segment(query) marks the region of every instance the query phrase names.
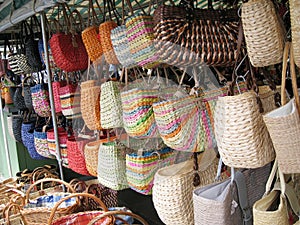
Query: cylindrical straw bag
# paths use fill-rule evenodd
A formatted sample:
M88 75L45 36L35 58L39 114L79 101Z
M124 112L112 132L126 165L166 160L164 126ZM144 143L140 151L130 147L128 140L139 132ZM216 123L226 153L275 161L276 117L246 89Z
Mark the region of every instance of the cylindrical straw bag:
M117 81L109 81L107 82L106 82L101 85L100 102L101 125L104 129L109 129L113 128L122 127L123 126L122 107L121 95L120 93L121 83Z
M34 142L36 150L39 154L47 158L55 158L54 155L51 154L49 150L47 138L47 126L49 125L46 125L42 127L38 127L34 129Z
M72 119L81 117L81 113L80 100L81 100L80 95L80 90L78 85L76 84L68 84L64 86L61 86L59 89L59 93L61 105L62 113L67 119Z
M245 93L233 96L220 97L217 101L214 118L215 120L215 133L219 152L224 163L229 166L237 168L256 168L261 167L272 161L274 159L275 155L272 142L266 126L264 122L257 103L256 94L253 90Z
M299 96L297 88L297 80L295 70L295 66L293 56L293 48L291 48L290 58L290 62L292 82L293 88L294 98L287 103L285 98L286 94L285 90L287 65L290 45L290 43L287 43L284 52L283 64L281 92L281 102L282 106L267 114L263 117L271 137L273 143L275 148L276 156L280 170L284 173L300 173L300 143L299 139L300 131L300 122L299 113L300 111Z
M98 22L97 17L95 10L93 6L93 0L89 0L88 22L88 27L82 31L81 36L86 49L88 55L91 60L91 61L95 61L103 55L103 51L102 48L101 43L98 36L98 25L97 27L95 23L97 20ZM97 0L96 0L96 4L97 4L99 9L100 9L99 5Z
M97 173L98 181L105 186L114 190L122 190L128 188L128 183L126 177L126 154L129 149L123 145L119 143L115 142L108 142L104 143L101 143L99 147L98 156L98 164Z
M159 56L156 52L153 41L154 41L154 22L152 16L146 15L134 15L126 19L127 36L128 38L130 51L135 61L139 66L144 67L148 69L159 66Z
M193 182L194 173L193 166L194 164L192 159L187 161L162 168L157 171L154 177L154 183L152 197L154 205L159 217L164 223L169 225L173 224L180 225L194 224L194 218L192 198L194 189ZM200 161L198 173L200 177L200 187L210 184L215 182L218 166L218 160L213 149L206 149L202 158L198 157ZM225 172L222 175L222 180L226 178Z
M290 15L291 23L292 44L293 47L295 64L299 67L300 67L300 48L299 50L300 42L300 27L299 20L300 6L300 2L296 0L289 0Z
M284 36L285 34L283 25L276 11L272 0L250 0L242 4L242 15L241 15L247 49L248 54L251 62L254 67L261 67L273 65L282 62L282 58L284 46Z

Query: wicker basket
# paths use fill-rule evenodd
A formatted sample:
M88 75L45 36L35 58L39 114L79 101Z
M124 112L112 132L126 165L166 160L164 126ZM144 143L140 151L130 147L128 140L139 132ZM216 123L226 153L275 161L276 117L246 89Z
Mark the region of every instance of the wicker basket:
M96 26L91 26L82 31L82 39L86 49L89 57L92 60L90 61L95 61L103 55L103 51L100 40L99 41L98 34L98 27Z
M284 46L284 30L282 22L279 17L271 0L250 0L247 2L242 4L242 21L248 54L251 62L254 67L262 67L276 64L282 62L282 58Z
M300 2L296 0L289 0L290 13L291 23L292 42L292 44L294 53L294 57L295 63L299 68L300 66L300 47L299 49L300 43L300 25L299 21L300 7Z
M252 91L234 96L227 96L219 98L215 110L215 133L219 151L223 161L226 165L237 168L256 168L261 167L272 161L275 157L275 153L273 147L273 145L266 126L260 113L256 98L256 94Z
M47 158L55 158L55 156L50 153L48 145L47 136L47 132L39 129L35 129L34 132L34 142L36 150L39 154Z
M117 24L115 22L111 21L107 21L101 24L100 23L99 30L100 40L103 51L105 58L106 62L110 64L116 64L114 65L120 64L117 58L112 45L111 38L111 30L112 30L117 27Z
M68 119L73 119L81 117L80 98L80 93L79 86L76 84L67 84L66 86L60 87L59 92L60 99L62 112L64 116Z

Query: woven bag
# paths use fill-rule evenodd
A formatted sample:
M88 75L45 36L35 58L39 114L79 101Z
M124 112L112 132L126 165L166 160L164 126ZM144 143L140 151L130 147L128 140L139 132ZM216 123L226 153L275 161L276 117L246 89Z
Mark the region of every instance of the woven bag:
M122 107L121 95L120 93L121 83L116 81L109 81L107 82L106 82L101 85L100 102L101 125L104 129L109 129L113 128L122 127L123 126Z
M61 82L59 81L53 81L52 84L53 99L55 108L55 112L57 113L62 112L60 97L59 92L60 92Z
M68 167L67 148L67 143L68 135L64 128L60 127L57 128L58 133L59 145L60 152L63 165L63 166ZM56 156L57 158L56 148L56 144L54 130L55 129L51 129L47 131L47 140L49 151L50 154Z
M21 127L22 127L23 118L19 116L13 116L12 119L12 125L13 133L15 140L21 143L22 143Z
M14 107L18 110L23 110L27 108L25 102L24 98L22 94L22 88L15 88L14 94L13 97Z
M214 118L215 132L218 148L223 161L226 165L237 168L255 168L263 166L270 162L274 159L275 155L272 142L266 126L264 122L257 103L256 94L252 91L250 91L245 93L233 96L227 96L219 98L216 105Z
M44 117L49 117L51 114L51 110L49 96L48 87L46 84L42 83L41 84L37 84L34 86L30 88L31 92L32 102L34 110L39 116Z
M80 94L80 90L78 85L76 84L68 84L64 86L61 86L59 89L59 95L61 104L62 114L68 119L72 119L81 117L81 110L80 101L81 99Z
M51 154L49 150L47 138L47 134L46 127L44 128L35 128L34 131L34 142L36 150L40 155L47 158L51 158L51 159L55 158L55 156Z
M277 108L275 102L274 98L276 93L280 93L281 87L279 86L276 87L276 90L273 91L270 87L270 86L265 85L263 86L259 86L259 96L262 103L263 110L264 110L263 114L265 114Z
M159 55L156 51L154 47L154 33L153 29L154 25L153 17L146 15L134 15L126 19L127 37L128 38L129 46L130 51L134 60L139 66L144 67L148 69L156 67L160 64L159 59Z
M93 1L89 0L88 23L88 27L82 31L82 35L81 33L82 39L84 44L88 55L91 60L91 61L95 61L103 55L103 50L98 35L98 26L94 23L98 22L96 12L93 6ZM97 0L95 1L99 9L100 9L99 5Z
M139 152L136 153L126 154L126 175L128 183L130 188L142 194L147 195L151 195L152 191L154 176L157 170L166 166L171 165L175 163L176 153L172 149L168 148L162 148L164 149L148 151L144 151L140 154Z
M299 147L300 143L298 138L297 138L300 134L299 101L299 97L297 87L297 81L295 70L295 66L293 56L293 48L291 48L290 59L291 74L293 86L293 92L295 97L286 104L286 98L285 85L287 66L288 57L289 53L290 43L287 43L284 52L283 63L281 93L281 107L267 114L263 118L271 137L273 143L275 148L276 156L280 170L284 173L300 173L300 168L299 164L300 160Z
M193 182L194 172L192 159L181 163L172 165L159 169L154 176L154 181L152 199L156 210L160 219L166 224L172 224L181 225L194 224L194 217L192 199L194 187ZM214 183L218 167L218 159L217 159L213 149L207 149L207 154L198 159L200 162L198 172L200 179L200 187L209 184ZM227 177L224 172L221 177L224 179Z
M76 22L72 14L68 17L65 7L63 7L64 17L63 15L64 20L68 26L67 33L57 33L53 34L49 42L54 61L57 66L61 69L67 72L71 72L76 71L83 70L87 69L88 65L88 56L80 34L76 32L73 27ZM79 11L76 15L80 15ZM75 9L73 12L77 12Z
M101 24L100 23L99 30L100 40L102 48L106 62L110 64L116 64L114 65L120 64L117 58L112 45L111 38L111 30L112 30L117 27L117 23L116 23L113 21L107 21Z
M254 67L262 67L276 64L282 62L282 58L284 46L284 30L282 22L279 17L275 9L274 3L270 0L250 0L242 4L242 22L248 54L251 62Z
M26 148L27 149L30 156L33 159L39 160L46 159L46 158L40 155L37 151L35 147L34 138L34 133L33 135L35 123L33 122L31 122L25 123L23 121L21 129L22 142L23 144Z
M91 142L87 143L84 148L84 155L88 172L93 176L97 176L98 160L98 154L99 148L101 143L103 143L115 140L116 138L117 137L113 137L107 138L103 137L98 140Z
M237 13L237 9L219 9L214 10L212 6L212 1L208 0L208 9L200 9L194 8L193 1L180 1L179 6L172 6L162 5L157 8L154 13L154 23L155 47L158 55L163 62L171 65L180 66L189 66L198 65L204 62L206 65L223 66L233 65L237 57L238 23L239 19Z
M98 164L97 173L98 181L105 186L114 190L121 190L125 189L129 187L127 182L126 175L126 154L128 149L124 146L115 142L109 142L105 143L101 143L99 147L98 156Z
M28 77L24 78L22 82L23 94L24 99L26 108L33 110L33 106L31 92L31 87L35 85L36 83L33 78L32 76L26 76Z
M300 34L299 32L300 28L298 16L299 15L300 5L299 1L295 0L289 0L290 15L291 23L292 44L293 47L295 64L299 67L300 65L300 51L298 45L299 47L300 41Z
M100 93L101 87L97 85L95 80L90 80L81 83L81 106L80 104L81 109L82 117L85 122L85 123L90 130L99 130L101 129L100 116Z

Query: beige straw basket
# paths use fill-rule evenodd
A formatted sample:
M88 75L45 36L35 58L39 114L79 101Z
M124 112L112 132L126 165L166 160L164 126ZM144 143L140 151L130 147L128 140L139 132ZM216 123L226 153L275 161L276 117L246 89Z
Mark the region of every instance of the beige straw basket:
M254 67L262 67L276 64L282 62L282 57L284 45L284 29L281 21L279 17L271 0L250 0L247 2L242 4L242 21L248 54L251 62Z
M229 166L237 168L256 168L261 167L272 161L275 156L271 139L268 132L262 116L260 113L256 98L256 94L252 91L238 95L221 97L220 97L217 102L214 119L215 119L215 131L219 152L224 163Z
M262 103L262 107L263 107L264 111L263 113L265 114L275 109L276 109L275 98L275 92L280 93L281 90L281 86L277 86L275 91L271 90L271 88L267 85L263 85L265 86L259 86L259 96Z
M292 44L294 53L294 57L295 63L299 68L300 66L300 24L299 20L300 10L300 1L298 0L289 0L290 13L291 23L292 42Z

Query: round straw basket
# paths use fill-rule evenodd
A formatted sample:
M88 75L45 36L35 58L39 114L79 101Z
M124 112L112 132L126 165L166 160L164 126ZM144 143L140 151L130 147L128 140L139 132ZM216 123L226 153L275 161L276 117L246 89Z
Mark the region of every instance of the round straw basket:
M284 30L283 26L275 9L274 5L271 0L250 0L247 2L242 4L242 21L248 54L251 62L254 67L262 67L276 64L282 62L283 51L284 47Z
M100 102L101 102L100 106L101 120L101 126L105 129L115 128L123 126L122 107L121 97L120 92L120 83L115 81L109 81L102 84L101 87Z
M87 28L83 31L82 32L82 39L86 49L89 57L92 60L90 61L94 61L102 56L103 52L102 48L98 35L97 30L98 32L98 27L94 26L92 26Z
M111 40L111 30L112 30L117 27L117 24L115 22L111 21L108 21L101 24L100 23L99 30L100 40L101 44L104 54L106 62L110 64L119 64L119 62L114 51L113 46Z
M90 83L82 85L81 86L81 109L82 117L85 123L90 130L99 130L101 129L100 118L100 93L101 87L99 86L94 86L92 85L96 83L86 81ZM90 85L87 88L86 85Z
M272 161L275 157L272 141L268 132L262 116L260 113L256 98L256 94L252 91L234 96L227 96L219 98L215 110L215 133L218 146L218 149L224 163L229 166L237 168L256 168L261 167Z
M127 36L128 38L130 51L135 61L139 66L144 67L149 69L155 67L159 66L159 57L155 50L153 42L154 40L154 32L153 30L154 24L152 16L139 16L135 15L130 17L126 20Z
M111 39L114 50L115 53L119 61L123 67L128 68L132 68L138 65L136 63L134 60L132 55L130 51L129 44L127 36L127 30L125 25L121 25L111 30Z
M300 25L299 21L300 9L300 2L296 0L289 0L290 13L291 23L292 42L292 44L294 53L294 57L295 63L299 68L300 66L300 47L299 49L300 43Z

